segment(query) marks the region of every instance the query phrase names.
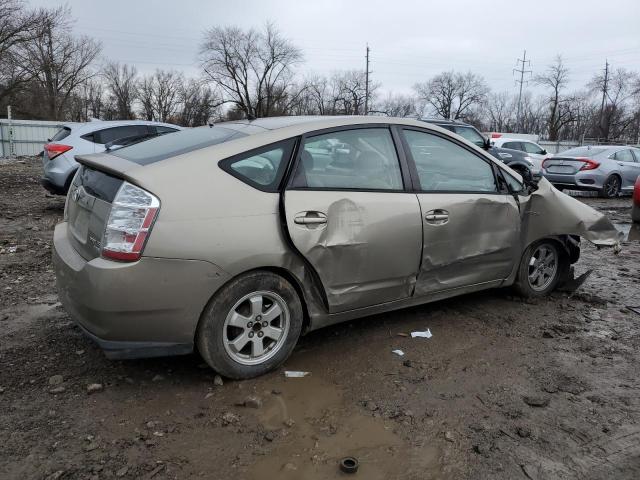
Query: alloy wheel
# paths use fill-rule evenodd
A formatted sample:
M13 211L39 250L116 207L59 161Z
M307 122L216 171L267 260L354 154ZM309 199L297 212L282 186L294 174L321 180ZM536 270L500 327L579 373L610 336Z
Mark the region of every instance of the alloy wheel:
M553 282L558 270L558 254L555 248L547 244L542 244L536 248L530 258L528 269L528 282L532 289L536 291L543 291Z
M246 295L236 302L227 315L223 327L223 344L228 355L235 361L244 365L255 365L266 361L278 352L286 340L290 324L290 316L289 309L285 301L276 292L258 291Z

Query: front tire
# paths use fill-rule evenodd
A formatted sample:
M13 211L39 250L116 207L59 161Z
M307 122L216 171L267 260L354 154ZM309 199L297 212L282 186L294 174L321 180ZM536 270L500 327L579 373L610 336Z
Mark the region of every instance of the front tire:
M257 271L243 275L233 280L216 293L205 309L197 333L198 350L206 362L217 372L227 377L235 379L245 379L258 376L275 369L287 359L293 350L301 333L303 318L303 312L301 302L295 289L286 279L270 272Z
M526 298L542 297L547 295L556 288L561 279L565 278L569 266L566 257L561 250L560 246L557 242L545 239L534 243L528 247L522 257L518 271L515 287L519 294Z

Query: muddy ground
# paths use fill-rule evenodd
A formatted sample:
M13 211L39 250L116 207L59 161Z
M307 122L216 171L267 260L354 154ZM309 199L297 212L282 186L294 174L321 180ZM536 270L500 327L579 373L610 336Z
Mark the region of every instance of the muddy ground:
M219 381L197 356L120 362L108 360L78 329L57 302L50 260L52 229L63 215L64 198L47 195L38 184L41 169L36 159L0 163L0 479L210 478L215 479L327 479L348 477L337 470L338 458L355 455L362 466L353 478L372 479L640 479L640 315L625 307L640 306L640 242L626 241L619 255L585 245L576 272L595 271L575 294L557 293L547 299L525 303L507 290L488 291L330 327L305 336L283 369L252 381ZM640 231L629 224L630 198L610 200L582 199L610 216L632 238L640 238ZM407 332L429 328L434 335L430 339L406 337ZM284 378L284 369L311 371L306 378ZM402 358L392 353L395 348L406 352Z

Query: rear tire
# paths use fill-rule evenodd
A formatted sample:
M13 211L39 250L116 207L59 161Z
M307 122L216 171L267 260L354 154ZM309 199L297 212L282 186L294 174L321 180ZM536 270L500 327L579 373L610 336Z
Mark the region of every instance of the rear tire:
M287 280L273 273L264 271L257 271L240 276L233 280L216 293L203 312L196 339L199 352L207 363L220 374L233 379L245 379L259 376L277 368L287 359L293 350L301 333L303 321L303 309L297 292Z
M631 218L632 216L632 221L636 223L640 223L640 206L639 206L635 204L632 207Z
M522 257L518 270L516 282L514 286L518 293L524 297L529 298L542 297L547 295L554 290L559 283L568 274L569 264L567 257L561 246L558 242L548 239L544 239L533 243L528 247Z
M618 175L614 174L608 177L603 184L603 186L599 193L602 198L614 198L618 196L620 192L621 188L621 179Z

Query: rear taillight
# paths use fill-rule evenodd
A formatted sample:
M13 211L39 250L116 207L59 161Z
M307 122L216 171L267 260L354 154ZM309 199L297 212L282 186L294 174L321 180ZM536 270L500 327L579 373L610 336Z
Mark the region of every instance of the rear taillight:
M126 182L124 182L118 191L112 205L102 241L102 256L109 259L124 261L136 261L141 257L145 244L158 213L160 206L159 199L143 189Z
M64 153L72 149L73 147L68 145L52 143L43 145L45 150L50 161L51 160Z
M600 165L600 163L591 159L585 158L579 158L577 159L585 163L584 164L580 169L581 171L597 169Z

